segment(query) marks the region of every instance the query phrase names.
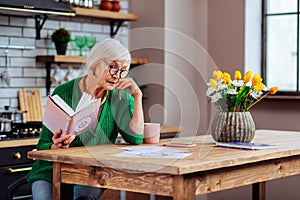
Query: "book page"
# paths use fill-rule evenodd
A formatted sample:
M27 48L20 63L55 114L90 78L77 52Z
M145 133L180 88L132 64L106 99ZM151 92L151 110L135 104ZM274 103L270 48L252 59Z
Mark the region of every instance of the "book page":
M87 93L83 93L81 99L80 99L76 108L75 113L73 110L59 95L55 95L51 97L56 104L65 111L68 115L72 116L76 113L83 109L92 103L96 101L100 101L102 99L95 99L90 95Z
M61 98L59 95L55 95L51 97L54 102L63 110L70 116L74 115L74 112L70 106L62 99Z
M77 113L92 103L96 101L101 101L101 99L94 99L91 95L87 93L83 93L81 97L80 101L79 101L75 111L75 113Z

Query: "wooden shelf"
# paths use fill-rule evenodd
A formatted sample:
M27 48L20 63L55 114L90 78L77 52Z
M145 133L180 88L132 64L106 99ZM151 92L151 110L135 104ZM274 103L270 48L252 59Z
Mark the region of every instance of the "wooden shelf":
M137 15L130 13L124 13L109 11L100 10L95 8L88 8L72 7L76 12L76 16L92 17L109 20L110 28L110 36L113 37L116 35L119 29L124 21L134 21L138 20L139 17Z
M76 11L76 13L75 18L76 16L91 17L98 18L108 20L110 25L110 36L113 37L116 35L119 29L124 21L135 21L139 19L140 18L136 15L131 13L124 13L109 11L100 10L95 8L90 8L70 7ZM37 39L41 39L40 37L40 33L46 20L47 20L47 16L44 16L42 19L40 15L37 15L35 18L36 38Z
M130 21L134 21L138 20L139 17L137 15L130 13L123 13L108 11L100 10L95 8L87 9L89 8L72 7L76 12L76 16L80 16L93 17L106 19L119 20Z
M36 59L37 62L52 63L78 63L80 64L85 62L86 57L82 56L74 56L56 55L48 55L44 56L37 56Z
M51 80L51 64L54 63L74 63L81 64L85 62L86 58L85 56L74 56L56 55L41 55L36 57L36 62L41 62L45 63L46 73L46 91L47 95L50 94L50 87L52 83ZM147 59L145 58L132 58L131 63L132 68L139 65L145 64L147 63Z
M37 62L50 63L76 63L80 64L85 62L86 58L85 56L74 56L56 55L47 55L43 56L37 56L36 59ZM146 58L141 58L133 57L131 61L131 65L140 65L148 63Z

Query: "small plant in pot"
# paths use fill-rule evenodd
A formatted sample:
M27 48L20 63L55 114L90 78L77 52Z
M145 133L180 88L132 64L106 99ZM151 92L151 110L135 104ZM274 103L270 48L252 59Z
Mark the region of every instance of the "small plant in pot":
M55 47L58 55L65 55L67 48L68 43L71 39L71 35L69 31L63 28L60 28L53 32L53 33L51 37L52 41L55 43Z

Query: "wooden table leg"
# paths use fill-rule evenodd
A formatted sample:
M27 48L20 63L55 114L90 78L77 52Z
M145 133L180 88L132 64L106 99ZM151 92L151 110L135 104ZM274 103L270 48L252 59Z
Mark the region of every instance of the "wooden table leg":
M266 198L266 183L264 182L258 182L260 183L256 183L252 184L252 200L265 200Z
M186 176L180 175L182 176L175 176L173 180L173 200L196 200L196 181L194 177L192 176Z
M52 197L53 195L52 199L55 200L60 200L61 184L61 164L56 162L54 162L53 165L53 186Z

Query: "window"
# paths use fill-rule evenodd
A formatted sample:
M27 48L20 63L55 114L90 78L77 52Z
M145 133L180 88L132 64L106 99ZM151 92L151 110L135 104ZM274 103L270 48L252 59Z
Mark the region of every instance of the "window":
M262 22L263 26L262 31L263 40L262 55L262 70L261 72L267 86L273 86L278 85L281 94L299 95L300 91L299 52L299 0L262 0L263 13Z

